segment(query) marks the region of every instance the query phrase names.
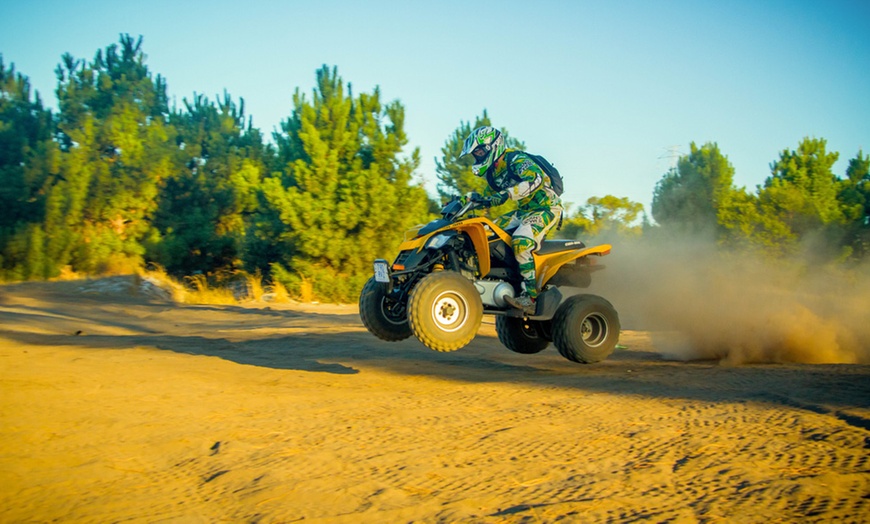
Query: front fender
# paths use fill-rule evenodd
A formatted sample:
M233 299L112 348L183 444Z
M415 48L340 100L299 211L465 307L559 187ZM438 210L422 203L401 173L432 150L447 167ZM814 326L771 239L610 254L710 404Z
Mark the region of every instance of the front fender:
M422 251L427 243L432 237L441 233L453 232L466 234L471 241L477 254L481 278L485 276L491 271L490 251L487 230L487 226L498 235L501 239L510 244L510 237L495 226L489 219L482 217L475 217L463 221L404 242L399 247L400 251L411 251L418 253Z

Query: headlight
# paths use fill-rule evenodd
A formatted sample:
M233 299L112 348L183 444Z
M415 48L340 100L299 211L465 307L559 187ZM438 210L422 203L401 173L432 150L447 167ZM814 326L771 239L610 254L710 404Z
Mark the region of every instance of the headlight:
M452 235L441 233L436 235L435 235L428 240L424 248L431 249L438 249L445 245Z

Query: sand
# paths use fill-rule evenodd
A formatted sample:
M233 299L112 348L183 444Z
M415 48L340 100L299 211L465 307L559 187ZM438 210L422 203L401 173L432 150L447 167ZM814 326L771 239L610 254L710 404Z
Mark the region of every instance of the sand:
M432 353L413 338L399 343L380 342L363 329L355 306L253 304L245 307L177 305L143 291L131 278L0 286L0 522L706 522L867 522L870 518L870 365L785 364L732 366L713 361L676 362L664 359L653 344L653 332L624 330L620 349L606 362L584 367L561 358L552 347L537 355L515 355L499 344L490 318L470 346L451 354Z

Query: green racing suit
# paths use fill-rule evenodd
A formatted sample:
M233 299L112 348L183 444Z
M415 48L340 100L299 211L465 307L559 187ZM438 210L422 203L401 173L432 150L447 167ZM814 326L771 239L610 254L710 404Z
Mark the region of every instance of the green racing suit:
M517 209L498 217L493 221L501 228L508 231L514 228L511 243L523 282L524 291L532 298L536 298L538 293L534 260L532 254L539 247L547 232L559 222L563 210L560 198L552 189L550 179L542 169L524 152L511 149L507 149L504 155L498 158L486 174L488 185L483 195L490 198L493 205L501 205L509 199L517 202Z

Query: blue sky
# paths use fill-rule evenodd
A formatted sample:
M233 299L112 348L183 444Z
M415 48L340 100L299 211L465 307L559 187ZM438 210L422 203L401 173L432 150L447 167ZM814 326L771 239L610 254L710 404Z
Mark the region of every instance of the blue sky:
M100 1L0 0L0 54L30 79L48 106L56 107L54 70L64 52L91 61L97 50L118 42L119 34L143 35L149 70L167 79L169 93L179 102L199 92L213 99L225 89L235 98L244 98L247 113L267 136L291 113L294 89L311 92L320 65L337 66L340 76L360 94L380 86L383 101L400 100L405 108L409 147L420 147L423 162L418 173L434 194L435 158L449 135L464 121L471 121L486 108L494 123L525 142L529 150L547 156L566 177L565 200L581 205L589 196L626 196L649 207L655 185L670 165L672 152L688 153L690 143L716 142L735 167L735 184L753 189L770 174L769 164L785 149L795 149L803 136L826 138L829 150L841 152L834 174L844 176L847 161L861 149L870 154L870 0L766 1L546 1L527 2L257 1Z

